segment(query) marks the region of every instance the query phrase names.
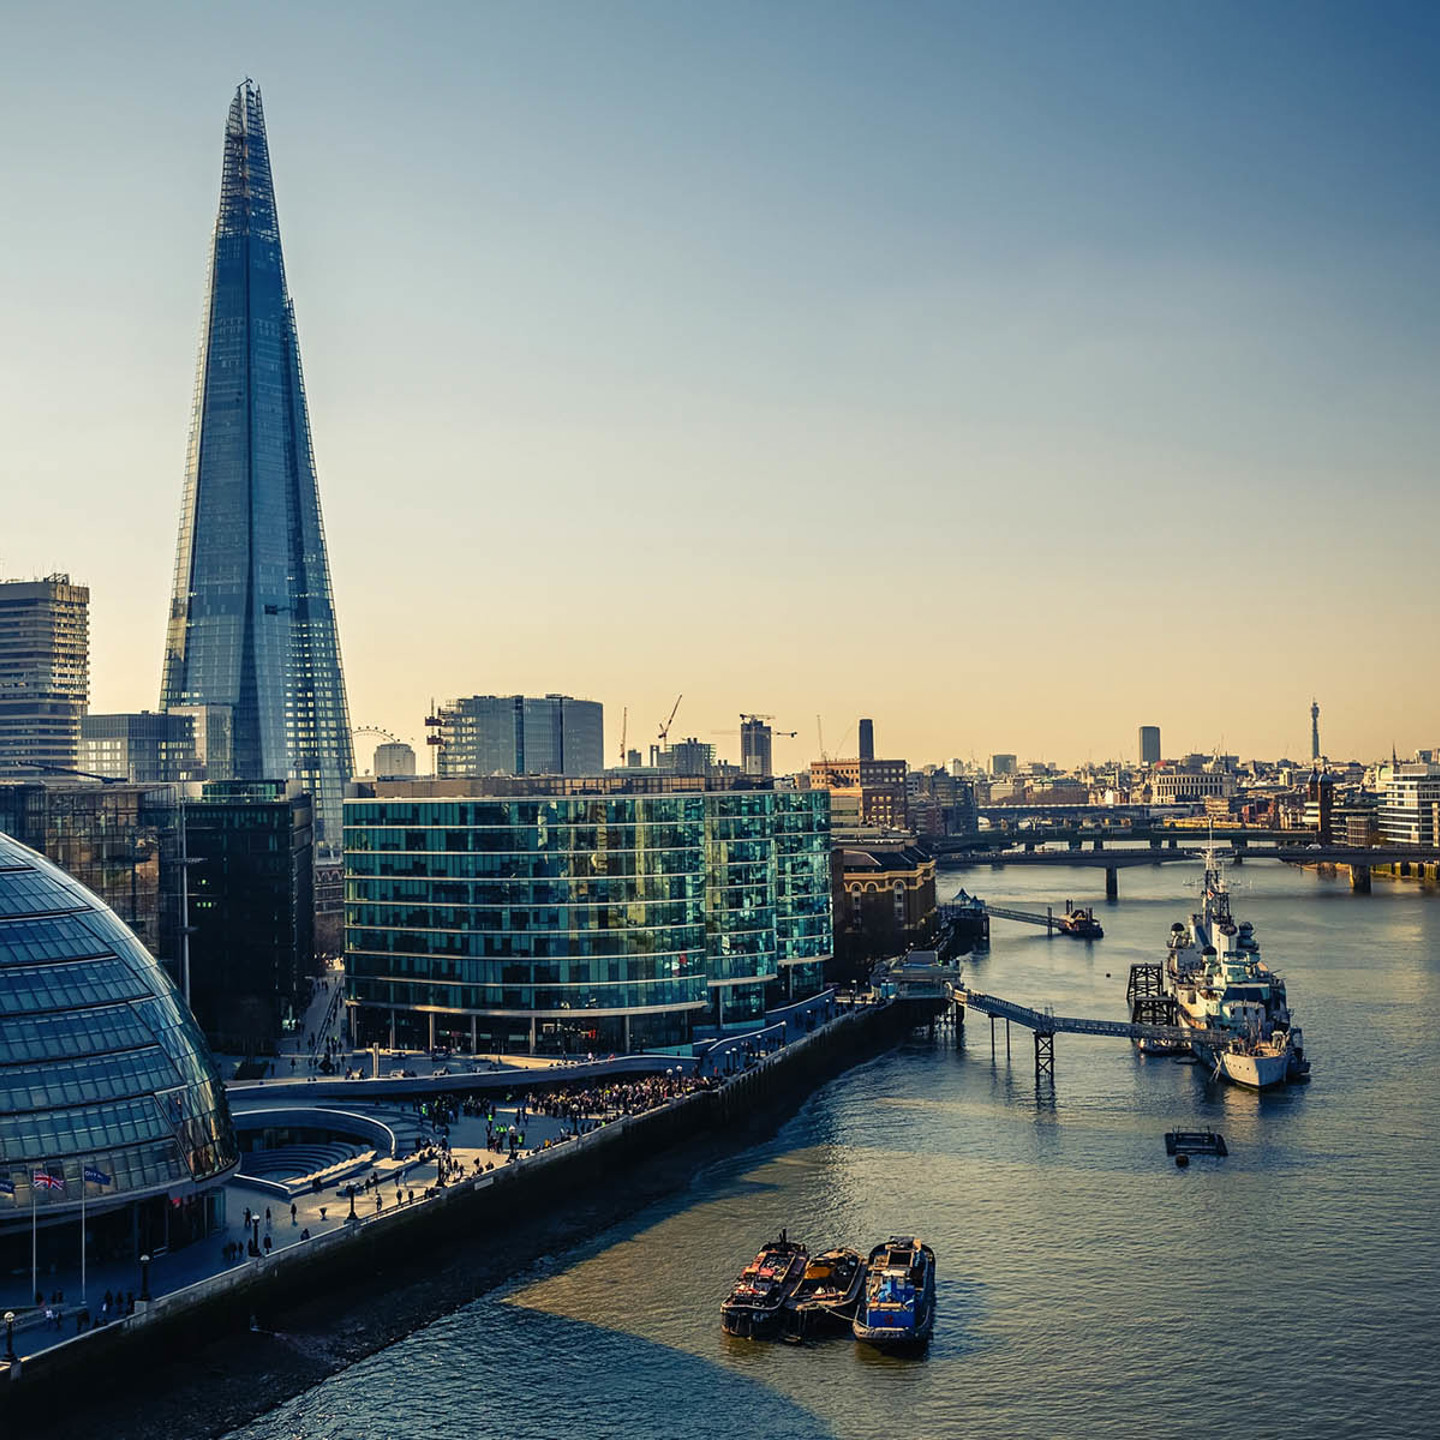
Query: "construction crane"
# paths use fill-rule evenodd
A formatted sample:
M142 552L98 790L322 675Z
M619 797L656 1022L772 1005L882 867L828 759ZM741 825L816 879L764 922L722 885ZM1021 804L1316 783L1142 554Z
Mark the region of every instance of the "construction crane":
M659 742L663 745L667 742L669 731L683 697L683 692L678 694L668 718L659 729L658 736Z
M823 727L821 717L817 712L816 718L817 732L817 737L819 752L822 763L829 764L829 757L825 749L823 735Z
M623 767L626 762L626 745L628 730L628 707L623 707L622 712L622 730L619 748L619 764Z

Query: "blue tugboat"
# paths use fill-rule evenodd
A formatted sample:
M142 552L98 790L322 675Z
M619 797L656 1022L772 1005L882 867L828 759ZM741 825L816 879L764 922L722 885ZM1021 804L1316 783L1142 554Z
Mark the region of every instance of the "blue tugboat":
M893 1237L871 1251L864 1290L858 1304L852 1327L855 1338L878 1347L894 1349L923 1347L931 1337L935 1316L935 1258L932 1250L914 1237Z

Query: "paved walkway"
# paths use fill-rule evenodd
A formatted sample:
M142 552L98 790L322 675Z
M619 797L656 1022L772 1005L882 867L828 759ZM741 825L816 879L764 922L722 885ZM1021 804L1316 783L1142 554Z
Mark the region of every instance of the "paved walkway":
M149 1277L152 1296L167 1294L224 1271L232 1263L246 1264L245 1243L257 1233L254 1225L245 1225L245 1209L259 1219L259 1242L270 1236L272 1252L302 1244L305 1231L312 1237L346 1226L351 1205L345 1188L356 1186L355 1211L360 1221L391 1210L398 1203L424 1204L424 1192L437 1184L438 1164L413 1157L383 1160L316 1195L308 1193L294 1198L296 1211L292 1220L289 1203L236 1179L225 1186L227 1229L151 1261ZM42 1310L34 1308L29 1274L6 1276L0 1283L0 1310L13 1309L17 1313L16 1348L23 1357L76 1335L76 1313L81 1307L78 1222L73 1226L75 1264L41 1272L37 1284L47 1299L53 1292L63 1292L60 1329L46 1327ZM449 1128L450 1161L465 1173L507 1163L506 1157L485 1148L485 1121L477 1117L460 1116ZM140 1265L131 1261L120 1264L89 1264L86 1279L91 1321L99 1324L104 1294L140 1294ZM530 1115L523 1125L528 1154L557 1139L568 1128L560 1121ZM517 1105L497 1105L496 1125L515 1125ZM229 1263L224 1254L231 1241L240 1247L240 1260Z

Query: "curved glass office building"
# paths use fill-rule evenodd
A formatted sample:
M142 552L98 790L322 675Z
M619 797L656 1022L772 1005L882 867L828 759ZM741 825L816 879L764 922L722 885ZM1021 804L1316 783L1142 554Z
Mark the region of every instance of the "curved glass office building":
M79 1236L70 1229L86 1205L90 1254L97 1258L161 1251L204 1236L224 1220L222 1182L238 1165L238 1152L222 1083L193 1017L158 962L103 901L44 858L0 833L0 1253L29 1270L32 1224L43 1252L62 1242L66 1267L78 1261Z
M768 999L790 997L778 983L782 933L787 962L809 964L793 991L799 997L820 989L820 967L829 953L829 796L822 791L795 810L768 785L720 790L605 777L527 781L501 778L396 784L387 798L348 799L345 808L347 994L358 1044L577 1053L688 1047L698 1025L748 1029L762 1021ZM429 786L465 786L463 795L424 795ZM782 813L792 834L776 839Z

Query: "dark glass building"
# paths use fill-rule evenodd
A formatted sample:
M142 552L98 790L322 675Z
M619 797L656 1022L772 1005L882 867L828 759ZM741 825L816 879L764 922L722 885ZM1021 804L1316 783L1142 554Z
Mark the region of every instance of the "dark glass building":
M185 802L184 821L188 862L191 1004L210 1043L219 1051L253 1055L273 1054L276 1041L306 1001L307 979L315 970L312 823L310 798L281 782L207 782L200 801Z
M0 1273L31 1278L32 1242L41 1274L57 1255L68 1265L77 1253L82 1196L88 1213L87 1248L95 1258L113 1258L176 1247L210 1233L223 1223L223 1180L237 1167L238 1151L222 1084L190 1012L162 968L108 906L53 864L7 836L0 835Z
M236 92L227 120L220 206L213 239L208 302L200 352L162 683L161 707L229 706L232 775L241 780L295 779L314 797L318 840L338 844L343 788L355 768L293 304L287 289L260 93L248 80Z

